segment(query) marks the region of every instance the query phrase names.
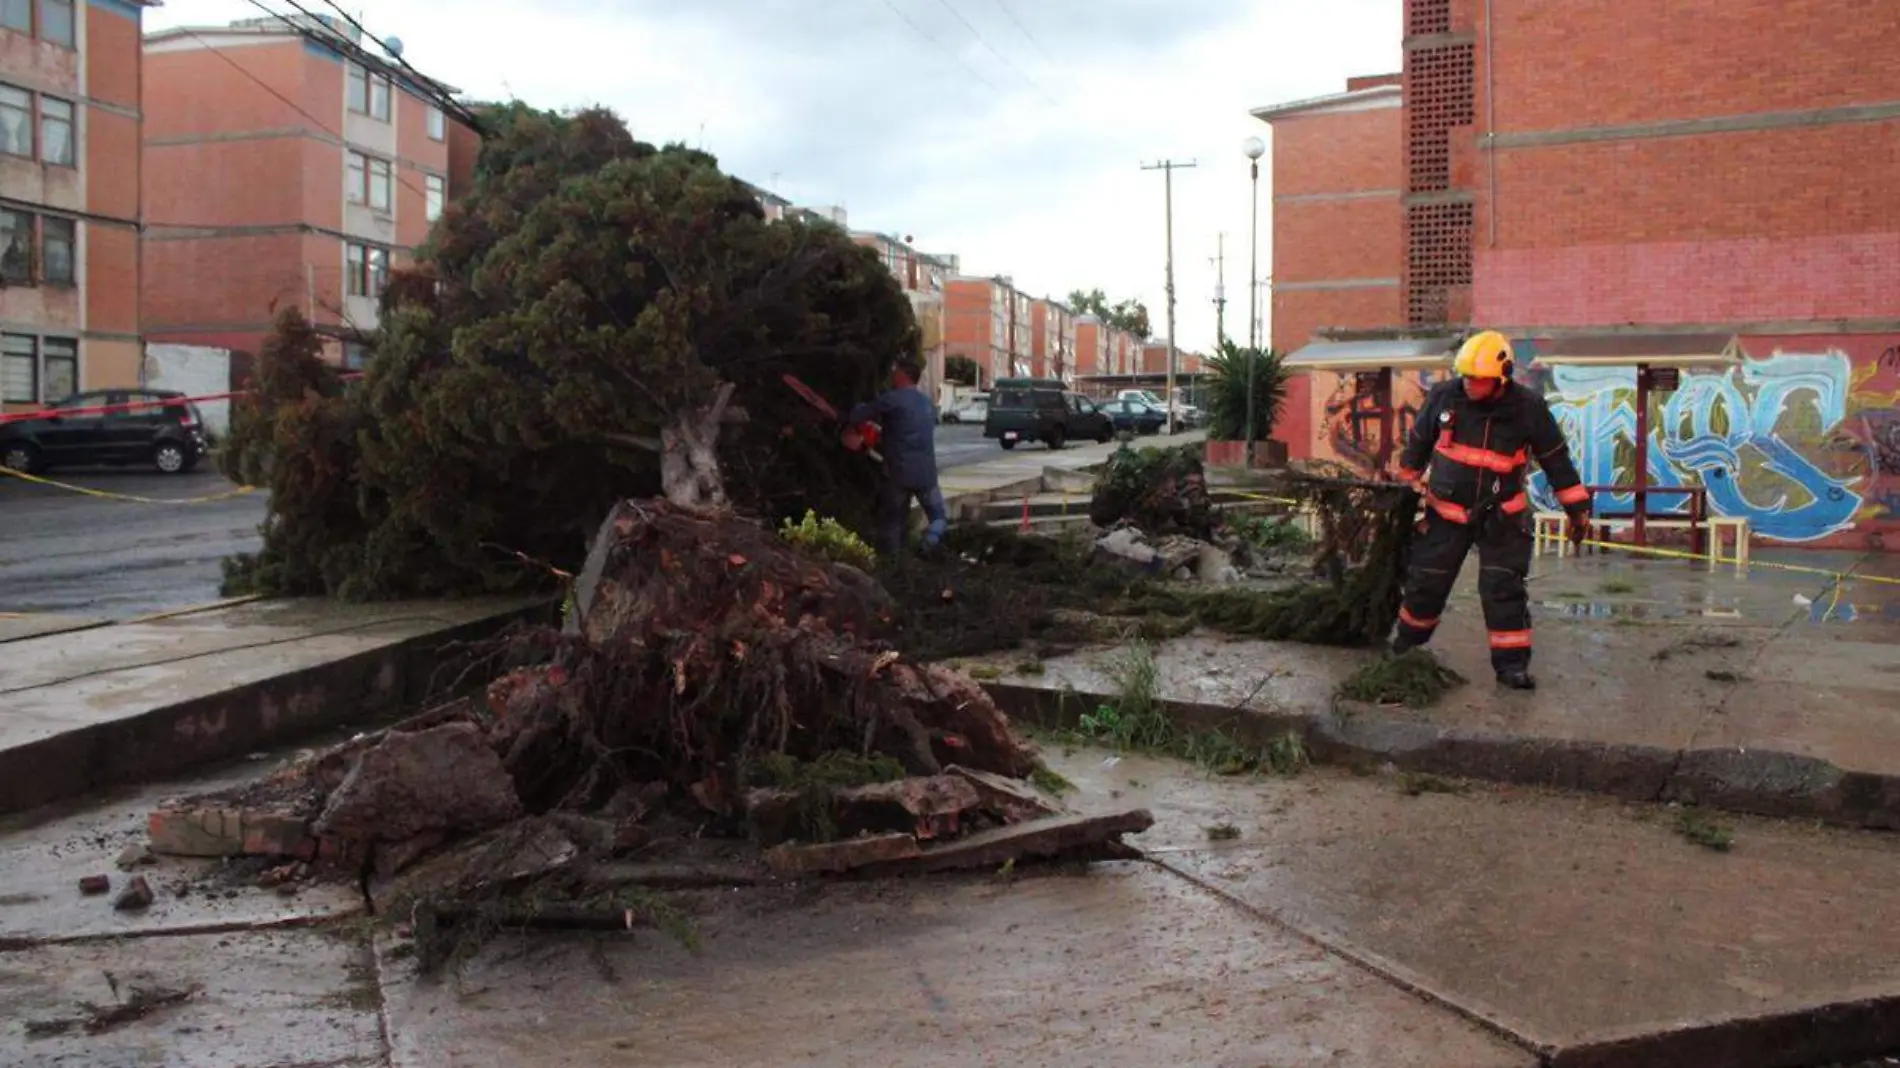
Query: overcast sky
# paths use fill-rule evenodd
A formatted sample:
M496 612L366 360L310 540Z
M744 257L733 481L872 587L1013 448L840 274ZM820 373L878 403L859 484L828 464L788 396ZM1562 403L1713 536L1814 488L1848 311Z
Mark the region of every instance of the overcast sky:
M1346 77L1399 68L1400 0L743 0L384 0L349 7L375 34L399 37L416 67L479 98L515 97L542 107L610 106L646 141L700 143L731 172L806 205L842 205L852 227L913 236L925 250L959 253L966 273L1008 275L1037 296L1095 287L1148 301L1157 334L1165 332L1163 179L1140 167L1166 157L1200 164L1175 175L1174 228L1180 344L1199 349L1213 342L1216 234L1227 233L1228 333L1245 338L1249 184L1241 140L1270 131L1248 115L1250 107L1342 91ZM248 0L169 0L146 16L148 28L216 24L261 14ZM1270 158L1261 167L1260 275L1270 273ZM291 10L283 0L259 0L277 11Z

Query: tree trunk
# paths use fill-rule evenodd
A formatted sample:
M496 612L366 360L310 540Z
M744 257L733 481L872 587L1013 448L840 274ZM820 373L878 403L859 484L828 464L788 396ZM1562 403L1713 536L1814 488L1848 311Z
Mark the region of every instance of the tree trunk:
M729 506L717 453L719 433L734 387L732 383L722 383L712 404L680 414L661 432L661 469L663 493L668 501L682 506L724 508Z

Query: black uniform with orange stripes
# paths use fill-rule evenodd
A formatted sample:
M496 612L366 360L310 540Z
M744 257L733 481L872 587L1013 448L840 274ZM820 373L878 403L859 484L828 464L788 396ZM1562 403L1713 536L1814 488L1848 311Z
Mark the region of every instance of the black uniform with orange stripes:
M1458 377L1435 385L1427 396L1401 456L1401 477L1412 483L1430 466L1424 495L1428 510L1414 543L1394 651L1401 652L1430 640L1465 557L1475 543L1480 559L1479 591L1489 636L1493 668L1502 676L1526 671L1531 656L1532 636L1525 581L1533 551L1532 517L1526 482L1529 461L1537 461L1566 510L1581 510L1589 501L1563 435L1543 396L1505 379L1500 393L1485 403L1471 400Z

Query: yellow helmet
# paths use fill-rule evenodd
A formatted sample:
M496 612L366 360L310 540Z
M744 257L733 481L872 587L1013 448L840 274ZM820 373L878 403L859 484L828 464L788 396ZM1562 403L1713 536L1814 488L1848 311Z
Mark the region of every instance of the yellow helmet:
M1500 379L1510 379L1514 366L1514 354L1509 340L1502 333L1487 330L1473 335L1463 342L1454 362L1454 372L1461 377Z

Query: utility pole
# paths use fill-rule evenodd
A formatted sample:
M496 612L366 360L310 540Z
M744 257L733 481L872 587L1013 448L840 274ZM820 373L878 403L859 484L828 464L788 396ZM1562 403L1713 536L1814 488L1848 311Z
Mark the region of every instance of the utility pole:
M1214 303L1217 311L1217 342L1225 342L1224 323L1224 309L1226 302L1224 290L1224 231L1217 235L1217 255L1215 259L1217 274Z
M1166 254L1166 277L1165 288L1167 307L1166 311L1168 335L1167 348L1166 402L1168 406L1168 424L1170 433L1178 432L1177 417L1178 407L1175 395L1175 383L1177 359L1176 325L1175 318L1176 303L1172 235L1172 174L1175 169L1189 169L1197 166L1196 161L1179 162L1169 159L1150 165L1143 164L1142 170L1161 170L1164 174Z

